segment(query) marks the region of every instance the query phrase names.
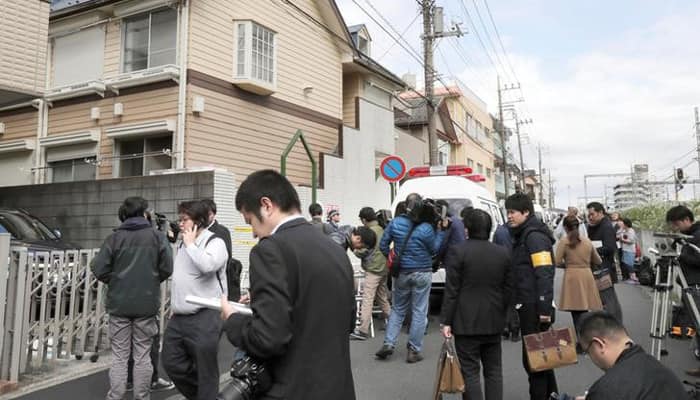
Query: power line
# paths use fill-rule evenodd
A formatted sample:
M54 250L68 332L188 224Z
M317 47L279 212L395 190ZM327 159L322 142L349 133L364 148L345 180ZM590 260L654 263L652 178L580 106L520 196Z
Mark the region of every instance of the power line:
M391 24L369 0L364 0L374 12L378 15L380 19L382 19L391 30L399 36L399 37L415 54L420 56L420 54L403 36L403 34L399 33L397 29ZM357 1L353 0L354 1L357 5Z
M418 19L418 18L421 14L419 11L409 24L400 35L402 38ZM381 61L381 59L385 57L394 46L397 43L395 42L391 44L391 45L377 60L377 61Z
M477 16L485 34L487 42L489 43L492 49L497 61L501 67L501 68L505 74L504 74L507 78L507 71L494 45L488 30L484 22L478 7L476 0L472 0ZM518 79L513 79L516 81Z
M492 24L502 51L504 55L508 65L517 83L519 80L511 63L507 53L504 47L499 31L495 22L492 14L487 0L483 0L488 14Z
M498 74L498 69L495 63L491 57L479 34L467 8L464 0L460 0L459 4L462 8L469 22L472 27L473 31L479 42L483 50L486 55L488 60Z

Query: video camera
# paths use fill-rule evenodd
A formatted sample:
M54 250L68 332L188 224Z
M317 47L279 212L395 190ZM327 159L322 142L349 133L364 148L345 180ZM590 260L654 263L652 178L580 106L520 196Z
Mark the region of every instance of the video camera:
M435 226L447 217L447 206L438 204L434 199L424 199L416 194L407 196L406 205L407 213L410 219L416 224L423 223L428 223Z
M678 233L653 232L653 236L655 239L654 247L649 248L649 252L659 257L677 257L680 253L680 246L688 244L687 239L693 239L693 236L686 235Z
M166 236L170 242L175 242L180 231L178 223L169 220L166 215L153 211L152 214L155 218L152 222L157 230L163 232Z

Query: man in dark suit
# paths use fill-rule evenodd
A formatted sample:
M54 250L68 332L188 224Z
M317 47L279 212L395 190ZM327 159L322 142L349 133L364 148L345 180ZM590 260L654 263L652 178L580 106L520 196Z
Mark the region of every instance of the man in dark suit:
M261 395L260 399L331 399L350 400L355 399L348 338L354 327L355 311L352 267L343 249L306 221L300 213L300 202L296 191L285 177L272 170L262 170L249 175L239 188L236 197L236 206L260 241L250 252L250 305L253 311L252 317L236 313L226 302L222 300L222 316L225 320L224 329L231 343L267 366L272 378L271 388Z
M480 365L483 364L486 399L502 399L503 393L501 358L501 334L504 328L506 315L513 290L513 283L511 275L512 263L508 251L501 246L488 242L492 224L490 215L483 210L473 209L466 213L464 223L469 233L469 238L463 243L450 247L445 261L446 271L445 291L441 316L443 336L448 337L455 336L455 344L466 386L465 399L482 399L480 379Z

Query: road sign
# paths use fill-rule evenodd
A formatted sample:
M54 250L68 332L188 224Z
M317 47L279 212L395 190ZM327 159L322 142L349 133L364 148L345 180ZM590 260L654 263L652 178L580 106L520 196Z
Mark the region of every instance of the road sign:
M406 164L400 157L391 155L383 159L380 165L380 173L383 178L389 182L398 182L405 176L406 172Z

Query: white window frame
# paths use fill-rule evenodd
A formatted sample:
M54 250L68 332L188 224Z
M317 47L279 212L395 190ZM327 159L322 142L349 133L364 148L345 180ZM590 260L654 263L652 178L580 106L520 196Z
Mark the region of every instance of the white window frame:
M152 68L151 63L151 53L150 53L152 34L152 14L158 12L166 10L168 8L157 8L145 12L127 16L123 18L121 22L120 51L120 73L131 73L146 70ZM147 59L147 64L146 68L129 71L125 71L124 66L125 66L126 26L128 21L147 14L149 20L148 25L148 36ZM174 62L169 64L178 64L180 46L179 45L179 38L180 14L175 10L176 25L175 58ZM169 65L167 64L163 64L158 66Z
M81 163L91 164L94 169L95 177L96 180L98 175L97 166L94 162L98 159L96 155L89 156L59 160L55 160L47 163L47 167L49 168L50 172L50 177L49 181L52 183L56 183L54 177L54 169L56 163L64 163L71 160L71 179L67 181L60 181L63 182L76 182L75 175L76 171L76 164L83 164ZM93 162L86 162L86 160L90 160Z
M261 94L268 94L276 91L277 84L278 62L278 33L268 27L251 20L234 20L233 39L233 68L232 72L233 82L246 90ZM253 27L257 27L271 35L272 57L271 81L257 78L253 73ZM239 33L242 26L243 28L243 49L242 54L244 58L243 63L243 73L239 74L238 68L240 47L239 46Z
M171 152L173 147L173 133L164 131L160 134L142 135L127 135L119 137L115 140L113 148L114 159L113 166L113 170L112 174L114 178L120 178L138 176L149 176L150 170L146 171L147 157L160 156L159 154L152 154L146 150L147 145L146 141L152 139L156 139L168 137L171 139ZM134 175L124 176L121 174L122 166L122 143L126 141L135 141L140 140L143 144L143 148L142 153L134 153L134 155L141 155L142 170L140 175ZM171 165L169 169L173 169L173 160L171 156ZM140 157L133 157L136 159Z

